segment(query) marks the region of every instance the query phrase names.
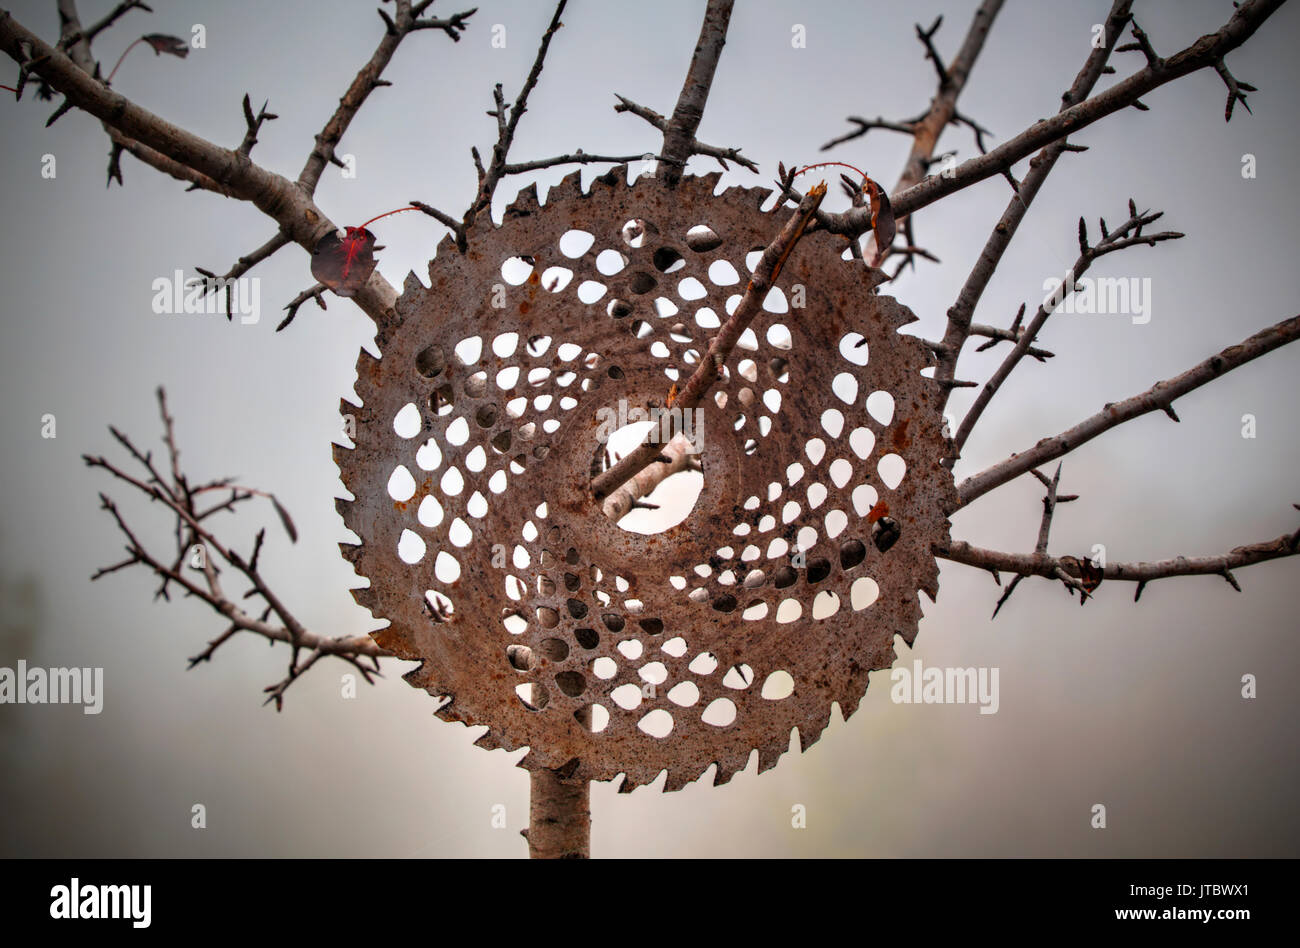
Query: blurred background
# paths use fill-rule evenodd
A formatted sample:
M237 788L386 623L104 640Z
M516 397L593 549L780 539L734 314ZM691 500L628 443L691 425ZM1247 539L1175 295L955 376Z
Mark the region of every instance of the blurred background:
M153 280L199 266L220 272L275 232L252 206L196 192L124 157L125 187L104 188L109 144L97 121L75 112L44 128L54 104L0 100L0 254L4 404L0 414L0 666L103 666L104 713L88 717L76 706L0 705L0 854L8 856L524 856L528 781L514 754L472 748L473 732L434 719L430 697L399 680L405 664L387 661L384 680L348 701L339 694L343 663L323 663L289 691L283 714L262 706L262 688L283 676L286 652L246 636L191 673L185 664L223 625L196 602L153 602L154 580L137 570L89 583L92 571L119 558L122 541L95 496L108 488L147 538L166 544L171 523L81 464L81 453L114 453L109 423L160 449L154 387L167 386L185 468L195 478L235 475L284 499L302 535L291 547L267 505L250 504L221 534L246 549L259 525L270 524L263 563L272 586L310 628L329 635L365 633L375 624L347 592L357 581L335 545L348 537L332 501L344 492L330 453L360 347L374 347L369 322L351 302L330 296L276 335L281 306L311 283L306 253L291 247L260 267L262 319L256 324L152 312ZM992 622L998 590L986 572L944 563L940 594L899 663L1000 668L1000 711L982 716L974 705L893 705L883 670L848 723L836 716L819 743L758 778L753 766L720 789L702 781L674 794L593 787L593 856L1294 856L1300 853L1296 561L1292 558L1241 569L1242 595L1214 576L1158 581L1134 604L1131 584L1104 584L1086 609L1045 580L1026 581ZM1186 239L1104 257L1089 275L1151 278L1153 317L1055 316L1041 343L1058 355L1046 365L1026 360L986 413L956 472L965 477L1296 312L1293 279L1300 195L1295 186L1298 9L1285 6L1228 63L1235 75L1261 89L1224 124L1224 83L1209 69L1169 85L1072 139L1091 150L1061 159L978 308L976 321L1004 326L1077 256L1077 217L1123 222L1130 196ZM1083 496L1057 512L1050 551L1080 555L1102 542L1111 561L1218 553L1296 528L1300 348L1273 353L1178 401L1179 426L1157 412L1107 433L1066 458L1060 490ZM912 25L944 14L936 45L951 60L966 32L975 2L809 3L740 2L698 137L745 150L763 173L731 172L731 184L770 185L778 165L842 158L892 187L911 140L879 130L823 156L818 147L847 130L845 115L902 119L924 111L936 84ZM206 28L207 46L182 60L134 51L113 84L140 104L207 138L233 147L243 135L242 94L281 116L263 129L253 158L290 177L383 29L372 3L163 3L129 15L94 44L106 69L139 34ZM336 222L356 223L417 198L459 215L476 186L469 147L491 148L493 83L513 101L533 59L551 4L484 0L459 44L434 31L409 36L338 150L355 156L355 179L328 168L316 198ZM660 136L641 119L613 112L614 92L670 114L698 34L703 2L609 3L573 0L516 137L513 160L570 152L653 153ZM1002 141L1057 109L1109 4L1008 0L959 103ZM908 330L934 339L1010 190L995 177L917 214L917 241L939 257L886 288L921 318ZM954 516L953 535L982 546L1029 552L1037 532L1042 487L1025 475ZM1228 0L1146 0L1135 13L1164 56L1221 27L1234 11ZM445 230L421 214L385 220L379 268L394 285L424 267ZM58 34L54 3L20 0L12 15L50 40ZM983 381L1006 354L1006 345L961 359L959 376ZM1142 66L1141 54L1117 53L1100 89ZM556 182L568 168L505 181L497 210L527 181ZM949 127L939 149L975 154L969 131ZM99 19L112 4L82 0L83 21ZM1242 675L1258 676L1258 699L1242 700ZM1089 827L1093 804L1107 805L1107 829ZM193 805L207 807L207 829L190 828ZM959 389L950 403L959 418L974 395ZM507 830L491 828L493 805L506 806ZM57 438L40 436L45 413L57 417ZM1242 438L1242 415L1256 416L1257 438ZM806 806L807 829L791 828L794 805ZM42 178L43 155L56 156L57 176ZM807 48L791 46L794 25L806 27ZM1257 177L1242 178L1245 154L1256 156ZM493 24L505 26L505 48L492 47Z

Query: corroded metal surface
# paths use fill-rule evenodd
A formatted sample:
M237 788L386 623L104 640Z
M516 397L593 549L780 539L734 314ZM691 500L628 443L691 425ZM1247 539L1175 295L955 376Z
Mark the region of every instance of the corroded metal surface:
M550 192L544 207L527 188L496 228L484 220L463 257L445 240L429 269L430 287L409 276L394 319L377 333L380 360L361 353L356 390L362 404L341 406L355 421L355 447L335 447L344 483L356 499L338 502L344 521L363 541L343 551L369 583L355 598L391 625L373 634L384 647L423 664L406 679L444 700L439 716L488 728L479 745L530 749L521 766L556 768L574 779L625 779L622 790L651 782L667 769L666 789L677 789L717 764L715 783L727 781L757 749L760 772L774 765L796 728L805 749L821 735L835 702L846 717L857 708L872 671L893 664L895 634L912 643L921 614L918 591L938 592L932 543L946 540L954 497L936 383L919 374L933 359L923 343L896 331L915 318L903 305L870 291L861 263L842 259L843 239L813 232L800 243L704 407L701 443L705 485L690 516L657 536L631 533L606 520L587 490L605 409L662 404L673 378L687 378L714 329L744 291L748 255L769 243L791 210L760 211L768 190L730 189L714 196L718 176L685 179L672 192L652 177L629 188L619 168L582 193L575 173ZM873 541L872 526L886 508L900 535L883 553ZM593 236L592 246L575 259L560 251L561 236L572 229ZM514 256L533 262L532 273L517 286L503 276L503 263ZM901 481L890 490L880 472L890 454L907 466Z

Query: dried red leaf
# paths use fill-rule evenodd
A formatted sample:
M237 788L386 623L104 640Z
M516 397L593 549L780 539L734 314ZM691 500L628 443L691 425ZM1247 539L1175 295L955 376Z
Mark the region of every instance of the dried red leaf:
M149 34L142 37L154 50L157 55L168 54L183 58L187 57L189 50L189 45L183 40L174 36L163 34Z
M336 231L327 232L318 242L312 254L311 271L315 279L342 297L352 297L365 285L376 265L374 254L376 236L363 227L347 227L345 235L341 239Z
M874 505L868 513L866 518L868 522L874 524L875 522L889 513L889 506L885 501L881 500Z
M896 233L895 218L887 194L875 181L868 179L867 184L872 214L872 223L877 251L882 252L891 247Z

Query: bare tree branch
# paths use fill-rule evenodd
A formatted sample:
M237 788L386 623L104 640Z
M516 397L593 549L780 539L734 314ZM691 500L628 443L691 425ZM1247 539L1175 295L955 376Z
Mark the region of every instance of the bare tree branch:
M989 341L978 347L976 351L983 351L996 345L1000 342L1007 341L1014 343L1019 342L1025 331L1021 326L1026 305L1022 304L1010 330L981 324L970 324L970 335L987 338ZM1031 345L1026 349L1025 354L1041 362L1054 357L1054 353Z
M1016 186L1012 199L990 234L976 263L948 314L948 324L938 354L937 379L954 378L959 356L969 334L972 317L980 299L1036 195L1065 149L1066 139L1062 138L1047 145L1033 161L1029 172ZM1104 44L1091 51L1071 86L1062 96L1062 112L1087 97L1098 81L1127 20L1133 0L1115 0L1104 26Z
M247 255L241 256L223 276L217 277L214 272L198 267L194 268L203 278L205 293L224 290L225 294L226 316L232 320L230 283L290 243L290 239L284 232L279 232L262 245Z
M479 213L490 208L495 189L506 172L507 156L520 120L527 109L527 101L541 74L552 37L563 24L560 19L568 0L559 0L549 24L543 35L531 69L512 106L507 110L499 83L495 88L496 111L492 113L498 121L498 139L494 146L490 162L480 176L478 193L463 217L461 226L456 232L457 243L462 252L467 248L466 233L473 225Z
M564 164L612 163L622 164L643 159L643 154L616 156L586 154L582 149L577 149L573 152L549 158L506 164L503 169L503 176L520 174Z
M665 157L663 180L671 187L675 187L683 174L686 162L692 154L702 153L702 147L696 139L696 132L701 121L721 53L725 43L734 0L708 0L698 40L674 112L663 130L664 134L662 152Z
M242 106L247 128L246 134L238 149L238 153L248 156L257 141L257 136L263 122L277 119L279 116L267 112L267 106L270 102L265 102L256 115L252 111L250 98L247 92L242 101Z
M124 15L134 9L140 9L152 13L152 8L139 0L123 0L111 11L98 21L87 28L75 28L66 33L60 40L59 47L65 50L83 41L90 43L102 32L111 26Z
M652 464L636 474L604 500L602 510L606 517L616 523L638 506L639 499L650 493L662 482L677 473L688 470L701 470L700 464L690 441L679 433L663 446L657 464Z
M419 14L429 7L433 0L425 0L412 6L411 0L396 0L396 17L389 17L380 7L378 11L387 28L370 60L362 67L341 99L337 108L316 139L316 143L296 181L308 196L313 195L327 164L343 165L334 151L358 112L373 90L391 84L380 78L403 39L413 31L435 26L446 31L453 40L458 40L466 20L475 13L476 9L456 14L448 21L419 21Z
M1035 469L1032 473L1045 484L1046 492L1043 499L1043 509L1035 551L1036 555L1046 554L1051 524L1058 503L1077 499L1077 496L1057 496L1062 466L1059 462L1054 476L1050 480ZM1017 574L996 604L993 614L994 618L1022 580L1026 578L1025 574ZM1087 597L1087 592L1080 587L1081 603ZM995 579L998 574L994 571Z
M856 116L848 116L846 120L858 128L841 136L830 140L821 146L820 151L827 151L838 145L865 136L871 129L882 129L908 135L914 135L917 124L924 118L924 114L911 119L898 122L888 121L879 116L873 120L869 120Z
M1254 86L1236 79L1227 68L1221 58L1214 63L1216 71L1224 81L1228 91L1225 113L1225 121L1230 121L1236 101L1240 101L1247 111L1251 112L1245 93L1257 91Z
M100 492L101 507L111 515L126 540L127 559L96 571L92 580L137 565L146 567L166 585L173 583L207 604L230 623L228 629L188 662L190 668L211 659L215 650L239 632L248 632L272 641L291 644L290 666L285 678L267 688L268 700L281 709L285 690L322 657L331 656L350 662L368 683L379 673L378 658L392 654L381 648L368 635L324 637L307 630L270 587L257 566L265 532L259 531L250 557L246 559L202 524L208 517L256 494L266 494L245 488L232 490L231 499L200 511L196 499L209 490L229 488L228 479L193 488L181 470L173 420L167 410L165 394L160 387L158 399L170 469L170 480L154 465L151 454L140 451L127 436L113 428L111 432L148 477L138 478L101 456L83 455L87 466L101 469L168 510L175 518L175 556L165 559L149 550L108 495ZM243 577L250 586L240 599L259 598L266 607L259 617L249 613L226 593L219 578L220 571L209 550ZM293 527L277 501L271 497L287 529ZM298 661L301 651L308 652L308 658ZM272 614L279 620L278 624L269 621Z
M1229 52L1241 46L1285 0L1245 0L1220 31L1203 36L1190 46L1162 60L1159 69L1150 65L1097 95L1036 123L984 155L964 162L947 174L929 176L912 187L890 194L895 217L900 218L987 178L1002 173L1051 142L1076 132L1113 113L1133 105L1142 95L1195 71L1212 66ZM818 221L831 232L858 235L870 230L870 215L858 209L852 209L842 214L827 214Z
M758 172L758 165L740 153L740 148L727 148L705 144L696 140L692 140L690 155L702 155L715 158L725 170L729 170L728 161L734 161L751 171ZM627 112L637 115L662 132L666 133L669 126L669 119L652 110L616 93L619 103L614 107L616 112ZM649 154L638 158L653 157L679 169L678 179L680 179L680 167L686 159L677 160L664 155L654 156Z
M927 58L932 59L939 75L939 87L925 115L915 125L912 148L902 173L892 193L902 192L926 176L927 160L932 156L942 130L955 118L957 100L981 51L994 22L1002 6L1002 0L984 0L973 17L960 50L950 66L945 69L930 40L942 21L937 19L928 33L917 26L917 33L927 50ZM896 219L905 216L894 201Z
M1300 315L1282 321L1249 337L1238 344L1227 348L1178 376L1159 382L1146 391L1118 403L1109 403L1098 413L1056 436L1041 440L1035 446L962 481L958 487L959 507L966 506L978 497L1035 467L1062 456L1113 427L1152 411L1162 410L1178 421L1171 404L1174 400L1234 369L1239 367L1300 337Z
M848 118L858 129L823 144L822 151L864 135L872 128L880 128L912 135L912 149L893 193L904 190L922 179L934 162L934 152L943 130L950 124L963 124L971 128L981 154L985 151L983 137L989 131L957 110L956 104L1002 4L1002 0L984 0L975 13L961 48L950 67L945 65L932 40L942 23L942 16L938 16L928 30L916 23L916 33L937 73L938 88L927 110L915 118L898 123L886 122L880 119L871 122L855 117ZM871 256L877 266L895 251L889 247L876 247ZM894 204L895 221L900 229L907 229L911 220ZM870 208L854 206L853 219L871 218ZM915 267L915 253L900 264L890 278L894 280L908 263ZM830 214L819 217L820 226L830 226L830 220L840 220ZM864 231L850 233L854 239ZM916 242L909 239L908 244L914 247Z
M1239 546L1224 554L1198 557L1179 556L1159 561L1125 563L1109 561L1100 569L1105 580L1137 582L1136 602L1146 584L1155 580L1187 575L1220 575L1240 592L1231 570L1274 559L1296 555L1300 550L1300 530L1271 540ZM1052 557L1043 553L1017 554L976 547L962 541L953 541L946 546L934 549L935 555L948 560L992 571L1010 571L1022 576L1037 576L1055 579L1061 571L1075 579L1081 575L1079 560L1074 557Z
M1080 217L1081 253L1067 273L1067 278L1059 290L1042 303L1028 326L1020 333L1015 345L992 376L986 383L962 421L953 440L959 453L990 401L1029 350L1051 314L1067 295L1075 290L1074 281L1085 273L1096 259L1109 253L1140 244L1153 246L1157 243L1182 238L1183 234L1176 232L1168 232L1139 236L1143 227L1162 217L1162 212L1138 214L1135 204L1130 200L1130 218L1119 229L1107 234L1094 246L1087 246L1084 220Z
M277 325L276 332L282 331L294 320L301 305L309 300L314 299L319 309L323 310L327 309L323 294L327 287L323 284L317 283L299 294L284 307L287 313L281 323Z
M6 13L0 17L0 50L18 62L39 61L34 71L74 104L140 146L167 159L171 170L188 169L188 179L215 182L223 192L251 203L272 218L293 241L310 251L321 235L337 228L298 185L257 165L246 156L214 144L149 112L100 82L67 55L45 43ZM389 318L398 294L376 270L365 286L353 299L379 324ZM85 62L90 60L84 42L74 44L71 51ZM71 0L58 0L75 12Z
M951 85L952 80L938 52L933 43L933 38L942 23L943 17L938 15L928 30L923 29L919 23L914 25L918 40L924 45L926 52L926 59L932 62L937 73L939 84L941 88Z

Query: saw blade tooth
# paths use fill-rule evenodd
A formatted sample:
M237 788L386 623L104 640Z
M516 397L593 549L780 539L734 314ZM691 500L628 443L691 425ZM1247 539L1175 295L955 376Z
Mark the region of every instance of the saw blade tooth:
M806 753L811 746L819 739L829 721L829 708L822 712L809 723L800 727L799 731L801 752Z
M664 792L674 792L683 788L689 783L697 779L698 775L693 775L681 768L670 768L668 770L668 775L664 787Z
M695 180L698 186L707 189L710 196L714 195L717 190L717 186L722 177L722 171L715 171L703 175L697 176Z
M762 773L776 766L785 749L778 744L769 744L762 745L758 749L759 756L758 769L758 773Z
M408 296L416 296L426 289L413 270L409 270L403 284L403 295L399 300L397 309L400 316L405 317L405 306L403 302Z
M520 190L515 200L507 206L505 214L506 219L513 216L524 216L534 214L540 206L536 182L532 182Z
M617 166L593 178L588 194L589 198L595 196L598 188L607 191L617 186L620 182L626 180L626 166ZM623 175L619 174L619 168L623 168Z
M435 248L435 257L430 263L430 271L432 271L433 265L439 258L449 254L456 249L456 241L454 236L449 230L438 243Z
M548 204L556 200L574 199L582 196L581 183L581 169L576 169L562 178L560 182L552 186L548 194Z

